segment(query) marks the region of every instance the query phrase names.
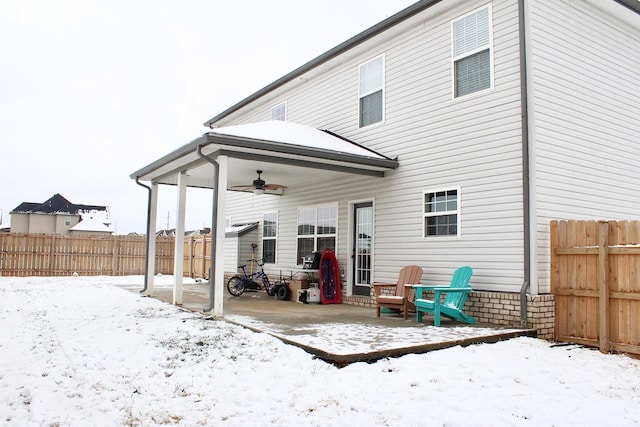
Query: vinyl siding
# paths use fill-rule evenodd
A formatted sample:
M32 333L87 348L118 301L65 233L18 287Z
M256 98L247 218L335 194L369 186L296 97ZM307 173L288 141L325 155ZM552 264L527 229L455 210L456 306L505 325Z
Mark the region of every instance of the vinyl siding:
M549 221L555 219L637 219L640 208L640 146L638 137L640 133L640 85L637 78L640 65L640 16L613 2L556 1L558 2L532 1L530 18L532 34L531 47L532 69L531 81L535 120L531 123L535 137L538 248L537 252L540 292L549 292ZM612 17L610 11L627 14L631 21L636 20L635 28Z
M395 280L401 266L414 263L424 267L424 282L441 284L449 281L454 269L462 265L470 265L475 269L472 284L476 289L516 292L523 283L522 149L521 144L517 3L512 1L472 1L442 2L327 64L224 119L219 125L269 120L271 105L287 100L289 121L331 130L391 157L398 157L400 167L381 179L345 175L337 179L299 188L289 188L284 197L275 197L228 193L228 213L235 221L262 221L262 212L278 210L278 265L271 267L274 273L296 269L295 246L298 207L338 202L338 257L341 267L347 271L349 234L349 203L358 200L374 200L375 235L374 282ZM493 32L494 88L459 99L452 99L451 20L487 4L492 6ZM423 239L422 191L460 187L461 219L461 237L457 239ZM358 65L381 54L385 54L385 122L358 129Z

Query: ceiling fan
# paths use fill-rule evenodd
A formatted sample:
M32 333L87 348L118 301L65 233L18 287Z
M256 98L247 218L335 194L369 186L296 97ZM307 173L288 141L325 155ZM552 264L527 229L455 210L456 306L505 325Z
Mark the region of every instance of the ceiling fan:
M266 190L272 191L283 190L287 188L286 186L278 184L268 184L261 178L262 170L257 170L258 177L253 181L251 185L243 185L233 186L228 189L239 191L243 191L252 192L258 195L265 194Z

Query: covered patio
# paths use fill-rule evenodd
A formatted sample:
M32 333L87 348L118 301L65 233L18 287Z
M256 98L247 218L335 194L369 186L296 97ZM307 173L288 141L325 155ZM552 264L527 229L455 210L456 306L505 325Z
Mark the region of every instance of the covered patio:
M183 236L185 232L186 187L207 188L212 189L213 208L211 217L212 229L211 270L209 276L209 304L205 309L215 317L223 317L224 293L224 253L226 190L251 192L258 194L270 194L276 197L286 197L287 189L304 187L308 183L348 175L363 175L382 179L386 172L397 168L399 162L329 131L284 121L268 121L257 123L217 128L133 173L129 176L148 190L146 271L143 295L154 296L154 280L155 238L158 198L158 185L177 185L176 236ZM184 245L176 238L174 270L175 280L172 291L171 304L183 304L183 266Z

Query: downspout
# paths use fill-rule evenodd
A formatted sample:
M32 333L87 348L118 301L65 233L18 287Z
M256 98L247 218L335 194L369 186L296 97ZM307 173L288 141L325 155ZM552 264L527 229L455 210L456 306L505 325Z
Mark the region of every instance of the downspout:
M149 239L151 238L150 229L151 203L152 191L151 187L141 183L139 180L139 177L136 177L135 182L148 190L148 201L146 223L146 234L145 255L144 278L144 286L140 293L144 293L147 289L148 275L148 268L149 262L148 258L149 250Z
M529 120L527 80L527 52L525 32L525 0L518 0L519 31L520 73L521 111L523 175L523 222L524 268L524 280L520 292L521 326L526 327L527 323L527 291L530 287L531 275L531 232L530 227L531 223L530 186L529 125Z
M217 237L216 239L217 232L214 233L214 229L217 225L218 207L218 186L219 166L216 160L208 157L202 153L202 147L200 144L197 148L197 152L198 156L212 164L214 168L214 181L211 226L211 258L209 274L209 298L210 296L209 306L202 311L209 312L214 308L214 300L215 260L214 258L216 253L217 243Z

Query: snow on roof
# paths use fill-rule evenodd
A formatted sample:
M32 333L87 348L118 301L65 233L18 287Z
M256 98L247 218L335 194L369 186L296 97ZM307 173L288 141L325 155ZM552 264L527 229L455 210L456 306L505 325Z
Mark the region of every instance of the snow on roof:
M312 127L295 123L278 120L269 121L224 127L212 129L209 133L231 136L269 141L333 151L381 159L385 159L386 157L345 138L327 131L320 130Z
M104 217L100 216L88 215L83 215L82 219L79 223L69 229L72 231L103 232L113 233L113 231L109 225L105 224Z
M248 232L257 228L258 224L257 221L253 223L239 224L235 224L225 228L225 237L240 236Z

